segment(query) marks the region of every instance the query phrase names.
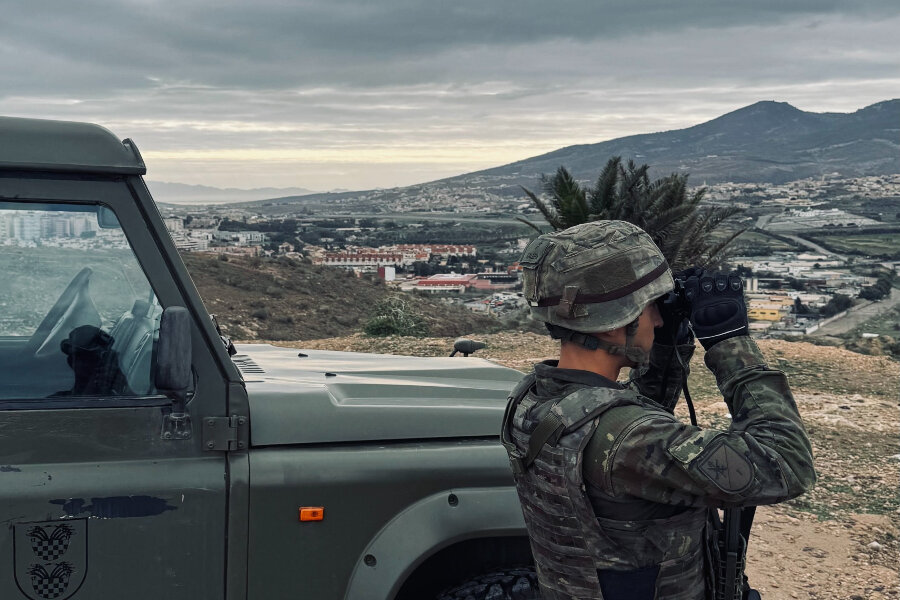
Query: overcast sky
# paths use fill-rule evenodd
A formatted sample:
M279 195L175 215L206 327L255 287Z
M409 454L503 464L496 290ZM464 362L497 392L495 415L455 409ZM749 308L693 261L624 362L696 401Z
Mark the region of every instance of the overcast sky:
M573 144L689 126L759 100L787 101L803 110L847 112L900 95L900 6L896 0L635 0L630 2L545 0L259 0L239 2L231 0L0 0L0 115L93 121L136 141L148 165L148 179L227 187L298 186L317 190L386 187L411 184L503 164Z

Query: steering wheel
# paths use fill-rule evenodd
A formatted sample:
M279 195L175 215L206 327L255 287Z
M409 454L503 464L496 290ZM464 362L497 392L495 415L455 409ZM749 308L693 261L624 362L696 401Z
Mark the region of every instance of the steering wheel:
M81 325L100 325L100 317L88 294L88 287L93 270L89 267L85 267L75 276L62 293L30 338L25 348L25 353L32 353L36 357L45 357L60 352L59 342L75 327Z

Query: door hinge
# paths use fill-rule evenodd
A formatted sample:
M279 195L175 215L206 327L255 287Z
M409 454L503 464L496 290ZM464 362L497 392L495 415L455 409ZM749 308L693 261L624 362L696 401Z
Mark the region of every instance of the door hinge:
M244 416L234 415L230 417L203 417L202 422L202 434L203 450L208 451L226 451L243 450L248 447L249 433L249 418Z

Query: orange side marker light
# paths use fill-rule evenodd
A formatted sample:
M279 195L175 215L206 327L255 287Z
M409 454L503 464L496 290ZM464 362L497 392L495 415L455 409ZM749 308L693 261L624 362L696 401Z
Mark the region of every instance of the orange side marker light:
M322 521L324 518L324 507L301 507L299 510L299 521L303 522L308 521Z

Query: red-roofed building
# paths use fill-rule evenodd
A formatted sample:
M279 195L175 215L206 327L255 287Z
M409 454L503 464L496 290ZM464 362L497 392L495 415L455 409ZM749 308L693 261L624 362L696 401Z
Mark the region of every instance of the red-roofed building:
M519 277L516 272L508 273L503 271L491 273L478 273L472 283L471 288L480 291L490 291L515 289L520 283Z
M419 280L416 287L417 291L433 293L445 292L458 293L464 293L473 285L476 278L476 274L459 274L452 273L448 274L437 274L427 278Z

